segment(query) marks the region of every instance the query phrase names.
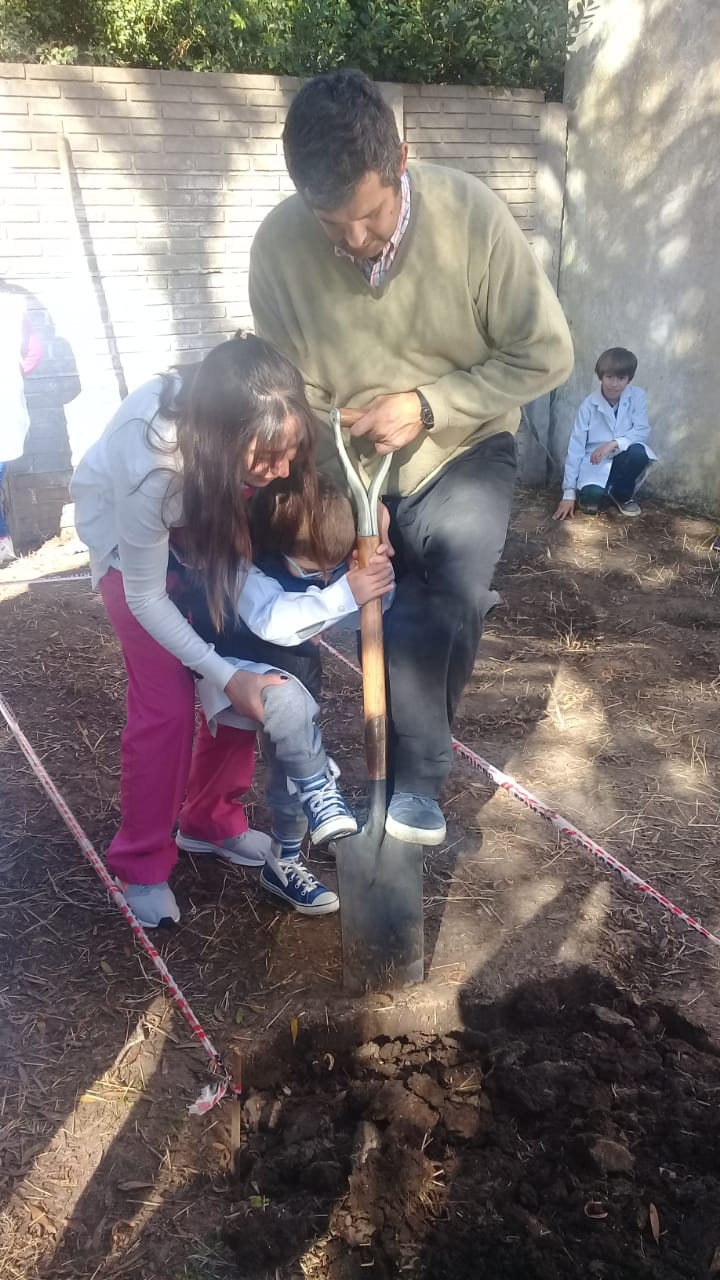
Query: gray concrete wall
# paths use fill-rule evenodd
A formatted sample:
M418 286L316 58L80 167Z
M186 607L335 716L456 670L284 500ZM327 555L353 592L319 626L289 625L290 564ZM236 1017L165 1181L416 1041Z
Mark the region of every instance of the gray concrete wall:
M161 72L131 69L0 64L0 276L24 288L46 352L44 361L27 383L33 424L23 459L12 467L10 482L11 521L19 545L57 532L71 464L103 427L125 390L172 363L201 355L250 319L247 297L248 256L253 234L268 209L293 190L283 163L281 137L285 113L299 82L270 76ZM556 283L556 247L560 226L564 131L563 110L545 105L539 91L457 86L384 86L414 156L456 166L480 175L505 199ZM525 453L525 479L543 480L544 454Z
M593 366L600 351L611 345L629 346L640 358L636 382L647 391L655 446L662 463L650 472L649 488L665 499L720 515L720 251L720 5L717 0L596 0L596 15L570 57L567 71L568 159L559 292L574 335L577 368L570 382L555 395L552 418L553 449L562 458L576 407L593 385Z

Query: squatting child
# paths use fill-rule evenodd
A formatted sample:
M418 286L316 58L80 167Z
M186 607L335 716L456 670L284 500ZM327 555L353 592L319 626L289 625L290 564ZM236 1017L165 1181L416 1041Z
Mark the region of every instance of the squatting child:
M568 447L564 474L562 498L552 518L562 520L573 517L577 505L582 512L594 515L612 502L625 517L638 517L641 509L634 496L643 475L657 456L649 446L650 428L644 391L631 384L637 368L637 357L630 351L620 346L603 351L596 364L595 372L600 381L599 389L587 396L578 409Z

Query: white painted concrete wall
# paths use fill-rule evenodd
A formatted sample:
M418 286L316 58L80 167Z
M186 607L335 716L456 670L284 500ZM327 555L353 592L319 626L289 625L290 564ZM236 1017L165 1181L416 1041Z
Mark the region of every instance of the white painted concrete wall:
M565 104L568 112L568 160L559 289L576 345L576 370L570 382L554 396L552 434L554 451L562 457L577 404L593 386L593 366L600 351L615 344L631 348L640 359L636 382L647 391L656 448L662 463L650 473L649 488L666 499L720 515L720 3L716 0L597 0L597 14L568 61Z

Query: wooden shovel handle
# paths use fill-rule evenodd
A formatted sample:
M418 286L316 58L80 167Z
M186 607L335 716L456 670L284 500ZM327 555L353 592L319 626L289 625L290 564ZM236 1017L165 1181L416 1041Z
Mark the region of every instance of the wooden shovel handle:
M366 749L369 779L373 781L383 781L387 775L387 735L386 682L383 637L382 601L377 599L363 606L361 612L363 691ZM357 545L360 568L365 568L379 544L379 539L376 535L358 536Z
M366 410L351 408L342 408L340 411L340 419L341 427L345 429L349 429L365 415Z

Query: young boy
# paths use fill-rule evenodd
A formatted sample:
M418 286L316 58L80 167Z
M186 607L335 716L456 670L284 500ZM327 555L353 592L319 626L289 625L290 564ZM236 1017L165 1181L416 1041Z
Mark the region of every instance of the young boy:
M638 387L630 385L637 369L637 358L631 351L618 347L605 350L598 359L595 369L601 387L585 399L578 410L568 447L563 482L563 496L553 516L556 521L574 517L576 504L586 514L596 514L610 500L625 517L638 517L642 510L633 497L640 479L656 456L648 443L651 429L648 421L645 393Z
M324 477L319 477L319 510L298 513L275 492L258 491L253 500L251 514L256 565L243 586L236 614L221 633L208 633L203 590L187 586L176 603L192 616L193 628L215 644L217 651L240 667L263 673L278 671L288 676L286 683L267 687L263 695L265 714L260 734L268 767L266 798L271 814L272 852L260 875L261 886L305 914L319 914L337 909L337 897L314 879L301 861L302 841L308 829L312 845L357 832L357 824L337 785L338 770L324 750L318 724L321 667L314 637L331 624L356 625L357 606L392 590L379 585L384 575L382 562L373 570L359 570L352 557L356 534L352 508L345 494ZM220 723L243 729L259 727L235 713L223 689L202 678L198 683L199 700L211 731ZM263 593L267 618L274 603L275 623L262 626L262 636L248 630L249 623L256 627L263 614L246 597ZM185 852L223 854L223 850L178 833L177 844Z

